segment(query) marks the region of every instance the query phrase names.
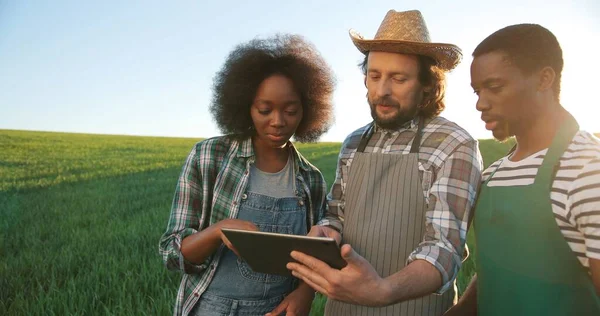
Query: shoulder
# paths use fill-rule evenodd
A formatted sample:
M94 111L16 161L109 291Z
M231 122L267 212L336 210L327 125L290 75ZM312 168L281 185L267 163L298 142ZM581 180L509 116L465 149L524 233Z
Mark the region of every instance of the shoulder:
M600 158L600 140L592 134L586 131L579 131L573 138L562 158L571 159L579 159L583 161Z
M357 129L348 135L345 139L342 144L342 148L341 152L342 154L355 151L357 149L363 134L365 133L372 124L373 123L370 123Z
M202 151L221 151L225 150L225 151L236 148L242 143L229 135L225 135L223 136L218 136L206 139L201 141L196 144L196 149Z
M216 161L220 161L224 159L233 151L235 151L239 148L241 143L233 138L228 136L219 136L206 139L196 143L193 149L195 157L201 165L212 162Z
M585 131L579 131L573 138L565 151L561 157L560 168L557 177L560 176L572 179L573 177L580 178L581 174L600 169L600 140L590 133Z
M442 166L447 160L451 156L459 151L462 158L468 160L474 164L477 168L481 169L481 157L479 153L477 140L472 137L466 130L457 124L442 117L438 116L430 120L424 127L420 151L431 155L429 161L434 165L438 167Z
M588 185L600 183L600 140L590 133L583 131L579 131L575 136L567 149L561 158L561 169L565 168L578 169L581 171L577 174L577 178L579 185Z
M439 116L430 120L424 128L424 133L428 134L433 138L431 139L441 143L443 143L459 145L471 143L476 143L476 140L463 128L457 124L443 117Z
M291 150L293 155L296 162L300 168L300 170L303 170L310 173L321 173L319 169L315 166L307 159L302 155L295 145L291 144Z

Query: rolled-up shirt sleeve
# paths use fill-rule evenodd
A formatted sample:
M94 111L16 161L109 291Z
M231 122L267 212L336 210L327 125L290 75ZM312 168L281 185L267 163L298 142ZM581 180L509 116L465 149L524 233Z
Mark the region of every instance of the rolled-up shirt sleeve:
M343 214L345 202L343 188L343 178L342 167L346 165L345 152L347 151L346 147L346 143L345 141L338 157L335 179L330 191L327 195L327 206L325 216L316 224L322 226L329 226L341 233L343 229Z
M177 184L172 204L170 216L165 233L162 236L159 242L159 252L167 269L172 270L178 270L184 273L198 273L206 269L206 264L194 264L186 260L181 251L181 246L183 239L199 231L199 217L202 211L202 181L201 174L198 167L196 155L196 147L194 147L188 157L183 167L180 175Z
M424 237L422 241L408 257L407 264L417 260L425 260L434 266L440 273L442 277L442 286L435 292L439 294L443 293L452 286L461 265L463 251L465 246L468 224L481 180L481 172L483 167L477 141L473 140L460 145L448 156L436 171L428 195L428 208L426 212Z

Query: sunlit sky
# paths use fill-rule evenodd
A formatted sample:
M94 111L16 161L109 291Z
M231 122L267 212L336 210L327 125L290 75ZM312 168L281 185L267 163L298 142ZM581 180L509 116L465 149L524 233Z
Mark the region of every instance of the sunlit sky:
M366 38L372 38L388 9L403 10L419 9L424 15L433 41L457 44L463 50L464 60L448 77L445 117L461 125L477 138L490 138L474 107L476 99L470 87L469 67L472 60L471 53L478 43L491 33L505 26L520 23L538 23L550 29L557 37L563 49L565 64L562 82L562 104L576 117L583 129L600 133L598 91L600 23L600 0L553 1L505 1L323 1L319 0L287 1L31 1L18 1L0 1L0 129L13 129L113 134L193 137L208 137L221 134L209 113L212 78L234 46L258 36L262 37L284 32L301 34L315 44L335 73L337 82L334 98L336 123L321 139L325 141L342 141L347 134L371 120L366 99L362 76L357 66L362 57L349 39L348 30L354 28Z

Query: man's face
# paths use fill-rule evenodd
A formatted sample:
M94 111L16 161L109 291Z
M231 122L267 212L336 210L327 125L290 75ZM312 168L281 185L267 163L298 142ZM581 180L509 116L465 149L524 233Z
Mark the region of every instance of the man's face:
M367 97L371 110L371 114L376 123L383 128L394 129L399 127L406 122L414 118L423 99L424 88L419 81L419 65L417 56L375 51L371 51L368 56L367 71L365 81L368 92Z
M491 131L496 139L503 141L512 136L519 134L530 120L537 115L534 101L537 90L536 75L526 75L510 61L505 53L498 51L493 51L474 58L471 67L471 85L478 96L476 107L481 113L481 118L485 123L486 129Z

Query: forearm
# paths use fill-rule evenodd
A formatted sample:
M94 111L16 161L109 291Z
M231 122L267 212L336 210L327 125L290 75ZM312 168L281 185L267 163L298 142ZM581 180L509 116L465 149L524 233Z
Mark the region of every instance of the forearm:
M219 228L215 224L197 233L190 235L183 239L181 247L181 252L186 260L194 264L202 264L222 243L220 236L221 233Z
M428 262L423 260L415 260L403 269L395 274L391 275L383 280L385 297L385 305L390 305L428 295L433 293L442 286L442 278L439 271L432 265Z

